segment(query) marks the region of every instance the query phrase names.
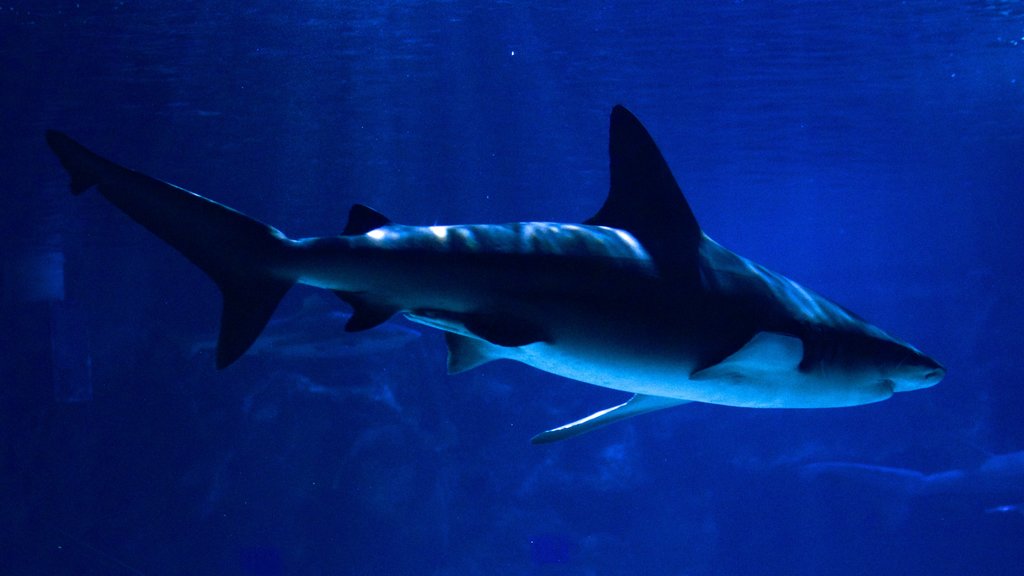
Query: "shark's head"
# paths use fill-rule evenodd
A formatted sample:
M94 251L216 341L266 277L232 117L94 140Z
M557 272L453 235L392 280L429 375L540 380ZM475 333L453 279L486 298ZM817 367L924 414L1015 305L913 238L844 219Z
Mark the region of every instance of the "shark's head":
M891 337L874 327L866 324L850 330L840 330L818 341L819 348L812 347L810 357L805 357L805 361L810 361L809 365L815 365L815 361L820 362L826 377L839 379L858 386L868 386L874 389L888 390L892 393L913 391L933 386L942 380L946 371L939 363L910 345Z
M910 345L884 335L870 335L872 354L864 357L873 364L878 376L891 386L893 392L906 392L930 387L941 381L945 374L945 369L937 362Z
M905 392L930 387L941 381L945 374L945 369L938 362L909 346L900 345L903 350L902 358L895 364L882 371L887 379L893 383L893 392Z

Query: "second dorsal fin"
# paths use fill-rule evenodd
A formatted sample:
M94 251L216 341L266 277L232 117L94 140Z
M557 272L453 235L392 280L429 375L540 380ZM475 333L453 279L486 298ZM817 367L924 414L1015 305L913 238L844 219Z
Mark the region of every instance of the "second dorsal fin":
M391 220L379 212L362 204L354 204L351 208L349 214L348 221L341 235L349 236L361 235L381 227L391 224Z

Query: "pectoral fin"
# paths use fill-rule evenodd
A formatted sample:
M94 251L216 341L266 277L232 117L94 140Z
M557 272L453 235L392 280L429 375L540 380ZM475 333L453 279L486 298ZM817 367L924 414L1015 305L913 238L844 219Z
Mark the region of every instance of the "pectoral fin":
M803 356L803 342L798 338L781 333L767 332L759 332L739 350L718 363L691 374L690 379L697 381L715 380L737 382L757 380L769 374L797 370Z
M531 442L535 444L549 443L573 437L626 418L690 402L691 401L665 397L636 394L625 403L598 412L579 420L544 432L533 437Z

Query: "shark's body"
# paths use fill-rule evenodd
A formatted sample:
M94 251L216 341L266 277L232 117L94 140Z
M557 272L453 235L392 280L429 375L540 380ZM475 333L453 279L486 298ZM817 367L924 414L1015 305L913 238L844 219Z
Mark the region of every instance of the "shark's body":
M102 159L61 133L48 132L48 142L69 174L76 194L94 185L109 201L183 253L216 281L226 299L218 348L218 367L232 363L256 340L283 294L296 282L333 290L355 309L347 331L373 328L397 313L447 332L450 372L463 371L495 359L513 359L554 374L635 394L628 402L535 437L537 443L562 439L629 416L692 401L750 407L834 407L864 404L937 383L945 372L936 362L820 296L721 247L702 232L656 145L636 118L622 107L614 108L611 121L611 189L602 210L584 224L528 223L420 227L397 225L367 207L355 205L340 236L294 240L227 207Z

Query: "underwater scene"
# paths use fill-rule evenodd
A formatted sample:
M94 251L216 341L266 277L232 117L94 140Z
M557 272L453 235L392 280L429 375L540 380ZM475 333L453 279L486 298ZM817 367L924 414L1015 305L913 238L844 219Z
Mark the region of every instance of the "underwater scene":
M1010 0L587 2L355 1L0 2L0 323L0 575L283 575L1019 575L1024 573L1024 387L1019 376L1024 337L1024 2Z

